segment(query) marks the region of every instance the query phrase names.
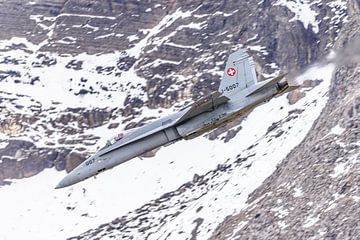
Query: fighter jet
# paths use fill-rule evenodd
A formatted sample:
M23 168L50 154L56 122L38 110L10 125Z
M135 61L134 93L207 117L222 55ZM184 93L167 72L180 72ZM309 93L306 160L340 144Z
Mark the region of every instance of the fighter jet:
M299 86L289 84L286 80L280 81L284 78L285 74L279 76L274 78L258 82L257 81L253 58L242 48L229 56L218 90L205 97L200 99L189 106L169 116L162 118L138 128L119 133L113 138L102 148L96 153L74 169L63 179L59 183L55 188L63 188L79 182L105 171L154 149L171 144L182 139L191 139L201 135L206 132L223 125L248 112L263 103L268 101L275 96L291 91L299 87Z

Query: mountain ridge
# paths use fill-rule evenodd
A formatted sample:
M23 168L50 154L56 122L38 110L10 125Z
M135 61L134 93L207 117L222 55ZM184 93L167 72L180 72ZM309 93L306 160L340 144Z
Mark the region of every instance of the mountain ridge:
M134 239L210 238L214 239L282 237L288 233L294 238L303 236L316 238L338 236L326 228L329 217L324 209L344 199L329 195L322 195L314 190L307 190L299 178L299 186L281 187L275 199L270 194L293 173L290 156L305 164L306 157L291 153L286 159L283 155L298 143L297 152L303 151L328 156L326 150L336 156L338 151L345 152L344 159L331 161L320 174L325 180L327 172L340 185L339 196L358 190L341 178L357 167L357 160L347 153L356 146L342 146L337 138L345 138L345 143L356 140L356 104L354 98L350 97L343 104L350 111L338 119L350 118L346 125L312 128L305 140L309 146L298 141L307 134L294 126L304 120L304 129L310 129L317 113L327 100L326 85L330 85L329 73L335 61L338 67L328 94L330 99L315 127L330 113L329 106L341 97L356 96L356 92L340 90L350 88L344 84L351 77L350 86L356 89L357 63L347 61L352 54L336 53L337 60L331 59L331 51L347 45L350 40L357 37L359 4L355 1L261 1L257 3L181 1L152 1L142 5L136 1L126 3L71 0L67 1L5 1L1 3L0 21L5 30L0 35L0 110L0 183L9 185L0 187L0 194L12 188L18 189L32 179L39 179L52 168L60 171L73 169L115 132L141 125L155 118L178 110L184 105L216 89L228 54L239 47L245 47L255 58L260 79L276 75L281 71L290 71L293 78L299 77L309 85L288 98L276 99L240 120L241 125L230 125L206 136L215 144L210 147L207 138L191 141L192 145L209 152L182 159L172 154L185 152L190 145L184 142L159 150L155 158L139 163L136 159L108 174L109 179L124 179L120 174L125 174L141 192L144 182L136 179L147 178L153 193L136 194L119 186L137 205L126 203L124 207L114 203L123 217L116 218L105 207L105 201L95 197L96 188L96 182L104 183L105 176L57 193L47 190L44 196L54 209L44 210L71 217L74 226L67 226L64 220L59 220L59 236L76 236L76 232L85 232L70 239L89 239L114 236ZM316 203L304 206L302 200L308 193L311 198L316 194L328 201L315 210ZM295 205L305 208L300 213L279 201L282 193ZM263 119L263 124L251 126L248 119ZM292 225L304 229L304 235L289 230ZM158 180L151 178L155 167L161 170ZM28 220L33 215L24 211L18 214ZM315 149L316 139L328 147ZM49 233L31 232L39 239ZM273 156L266 162L260 151ZM23 233L31 233L29 220ZM128 201L116 194L112 200ZM1 224L9 229L15 225L11 222ZM344 135L349 130L354 131L348 140ZM310 175L309 168L295 166ZM236 178L244 181L244 185L235 185ZM352 194L352 204L357 205L356 194ZM259 111L271 111L261 118ZM167 170L179 179L166 176ZM295 224L297 215L304 222ZM314 133L323 134L324 139L319 139ZM217 189L227 194L217 196ZM343 229L357 229L350 224ZM52 217L43 215L44 219L52 221ZM95 210L104 207L104 214ZM135 167L143 169L143 176ZM93 219L92 224L87 220L90 215ZM258 229L266 229L260 236ZM248 180L255 182L245 187ZM338 211L334 205L329 211ZM350 176L356 179L355 170ZM112 216L113 223L105 217ZM218 210L211 215L211 208ZM314 182L308 180L314 189ZM9 230L9 236L16 234ZM269 167L262 170L261 165ZM104 223L97 228L93 226Z

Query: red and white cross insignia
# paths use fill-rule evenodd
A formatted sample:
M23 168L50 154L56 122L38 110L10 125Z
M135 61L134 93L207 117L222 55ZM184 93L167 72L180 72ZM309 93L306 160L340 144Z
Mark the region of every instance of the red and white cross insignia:
M227 73L229 76L235 76L236 72L237 71L233 68L228 68Z

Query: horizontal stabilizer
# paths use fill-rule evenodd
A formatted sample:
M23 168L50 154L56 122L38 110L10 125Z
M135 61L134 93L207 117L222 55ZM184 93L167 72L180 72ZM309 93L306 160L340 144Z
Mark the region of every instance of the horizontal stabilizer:
M222 104L228 102L229 98L216 91L207 96L200 99L194 103L193 103L189 109L182 117L177 120L177 123L180 123L201 113L214 110L216 107Z
M257 88L248 94L246 95L248 96L258 93L266 89L282 80L287 74L286 72L285 74L279 75L279 76L269 80L266 80L260 83L263 83L263 85L261 85Z

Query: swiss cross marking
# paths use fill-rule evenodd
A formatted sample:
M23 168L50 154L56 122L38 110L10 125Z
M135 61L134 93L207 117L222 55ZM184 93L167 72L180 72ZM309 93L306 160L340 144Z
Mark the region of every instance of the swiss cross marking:
M228 68L227 73L229 76L235 76L236 72L237 71L233 68Z

